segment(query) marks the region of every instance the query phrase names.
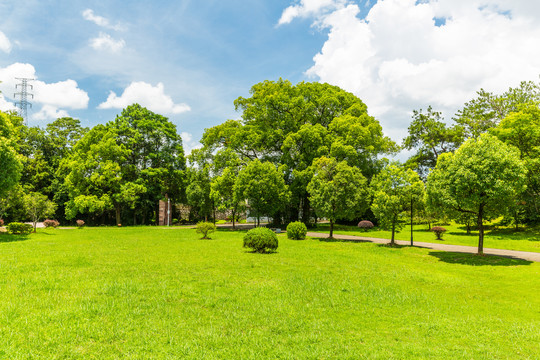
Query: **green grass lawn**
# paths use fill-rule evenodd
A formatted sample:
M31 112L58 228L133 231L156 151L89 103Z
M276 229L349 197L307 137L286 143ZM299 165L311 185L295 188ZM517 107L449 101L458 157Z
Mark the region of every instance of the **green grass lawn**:
M536 252L540 252L540 228L521 228L517 231L511 228L499 228L491 230L487 229L485 233L484 244L484 248L492 248ZM455 225L443 225L448 230L443 235L443 241L436 240L435 234L427 229L427 225L415 225L413 233L414 241L459 245L478 246L478 231L473 231L468 235L464 226ZM334 234L356 235L360 236L387 239L391 239L391 232L374 228L366 233L355 226L339 225L334 225ZM400 232L396 232L395 239L400 240L410 241L410 226L408 225ZM329 223L317 224L317 228L310 230L318 232L329 232Z
M540 264L510 259L449 253L410 247L393 248L369 243L332 242L316 239L292 241L281 235L278 251L272 254L254 254L242 249L242 232L218 231L211 240L200 240L194 229L137 228L98 228L45 230L21 240L9 235L0 235L0 359L379 359L540 359Z

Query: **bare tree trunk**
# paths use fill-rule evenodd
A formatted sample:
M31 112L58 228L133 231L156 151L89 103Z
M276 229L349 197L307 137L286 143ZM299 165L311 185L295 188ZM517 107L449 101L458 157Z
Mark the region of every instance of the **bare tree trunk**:
M115 207L116 221L116 225L121 224L121 210L120 205L116 205Z
M333 230L334 226L334 222L331 218L330 223L330 229L329 238L332 239L333 237Z
M478 216L479 237L478 250L478 255L483 255L483 249L484 235L483 216L483 205L480 205Z
M394 216L392 223L392 228L391 243L390 243L391 245L395 245L395 222L396 220Z

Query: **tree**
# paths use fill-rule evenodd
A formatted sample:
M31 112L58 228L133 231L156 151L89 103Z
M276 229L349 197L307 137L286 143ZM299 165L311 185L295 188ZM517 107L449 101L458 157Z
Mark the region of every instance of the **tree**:
M239 173L234 187L237 199L247 199L251 215L257 218L257 226L260 226L260 217L274 215L280 211L285 205L289 199L290 193L281 173L271 162L262 162L258 160L252 161L243 169Z
M528 220L534 222L539 221L540 205L540 108L538 105L529 105L516 112L512 113L502 120L498 126L490 131L491 133L507 144L514 146L518 149L520 158L524 163L527 169L527 186L525 192L520 196L521 198L511 210L514 219L518 217L520 212L524 209Z
M270 162L283 171L282 175L291 192L291 200L288 206L283 209L283 216L289 221L301 220L309 224L311 217L311 208L307 187L312 175L310 168L314 160L322 156L334 157L340 161L347 160L350 166L357 166L368 179L381 168L379 155L396 151L395 144L388 138L384 136L379 121L368 115L366 105L356 96L337 87L327 84L303 82L293 85L288 81L281 79L277 81L266 81L256 84L251 89L249 98L240 97L235 102L235 109L242 112L241 120L229 120L222 124L206 130L201 141L206 152L210 154L219 149L231 149L245 164L256 159Z
M0 198L5 197L8 193L18 182L20 178L22 169L21 158L18 154L16 148L16 144L13 140L15 133L13 124L9 115L0 111L0 194Z
M476 139L470 139L461 146L454 154L446 153L440 156L435 168L428 177L427 186L427 200L428 206L439 209L453 218L457 218L458 214L463 213L473 214L476 218L479 231L478 254L483 254L484 230L484 221L503 215L506 209L514 203L518 194L524 190L526 169L519 157L519 151L515 148L507 145L495 137L484 133Z
M430 105L425 114L422 109L413 111L413 120L409 126L408 130L409 134L403 141L403 148L410 150L416 149L416 153L405 164L417 170L425 180L430 169L434 168L436 164L438 156L443 153L454 151L463 141L463 128L460 126L447 127L442 120L441 113L434 111Z
M211 183L209 171L209 167L208 165L200 169L190 169L188 174L189 184L186 189L186 194L187 204L190 205L192 214L198 219L202 219L206 222L214 206L213 200L210 195L211 189L210 187Z
M238 192L235 191L235 186L237 175L232 168L228 167L223 170L222 175L213 179L211 185L210 196L217 206L219 210L230 210L233 224L233 229L235 229L236 218L239 212L245 209L245 200L238 197Z
M406 169L396 164L389 164L378 174L373 179L370 187L373 197L372 210L382 226L391 229L392 233L391 240L391 245L395 245L395 231L401 228L402 224L399 220L399 216L406 210L412 211L415 203L419 203L423 195L424 185L417 173L410 169Z
M24 203L26 212L33 224L34 232L35 234L36 230L36 226L39 221L49 216L53 215L56 209L56 204L49 200L45 195L35 192L31 192L24 196Z
M329 158L323 156L315 161L313 165L314 174L307 187L310 197L310 201L318 216L326 218L330 221L330 229L329 238L333 238L333 230L334 224L338 218L351 220L358 216L362 215L368 207L369 199L369 193L367 189L367 181L358 168L349 166L346 161L339 162L334 158Z

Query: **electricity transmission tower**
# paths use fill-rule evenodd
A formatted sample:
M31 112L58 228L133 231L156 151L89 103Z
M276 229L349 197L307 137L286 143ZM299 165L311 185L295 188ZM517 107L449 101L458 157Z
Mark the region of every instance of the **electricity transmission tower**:
M33 90L33 85L28 84L29 81L33 81L35 79L25 78L15 78L21 81L21 83L16 85L16 89L20 88L20 92L13 93L15 98L18 96L20 97L19 101L14 104L19 110L19 115L23 117L26 125L28 125L28 116L27 112L28 106L32 109L32 104L28 100L29 95L33 100L33 94L28 93L28 87Z

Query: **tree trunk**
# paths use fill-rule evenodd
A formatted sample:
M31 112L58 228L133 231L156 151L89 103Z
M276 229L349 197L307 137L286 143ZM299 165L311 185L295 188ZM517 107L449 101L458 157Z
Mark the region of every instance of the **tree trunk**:
M395 245L395 220L396 222L395 216L392 221L392 228L391 243L390 243L391 245Z
M235 225L236 209L234 208L233 207L232 214L233 230L235 230Z
M478 250L478 255L483 255L483 249L484 235L483 216L483 205L480 205L478 216L479 237Z
M36 233L37 231L37 221L35 218L33 221L33 233Z
M332 219L330 221L330 229L329 238L332 239L333 237L333 231L334 223Z
M133 217L133 225L136 226L137 224L136 216L136 212L134 208Z
M120 205L116 205L115 207L116 219L116 225L121 224L121 210Z
M302 217L302 223L303 221L306 225L310 223L310 204L309 199L307 194L306 194L303 200Z
M411 235L410 240L410 245L413 246L413 200L411 196L411 214L410 235Z
M212 205L213 203L212 207L213 211L213 224L216 225L216 209L213 201Z

